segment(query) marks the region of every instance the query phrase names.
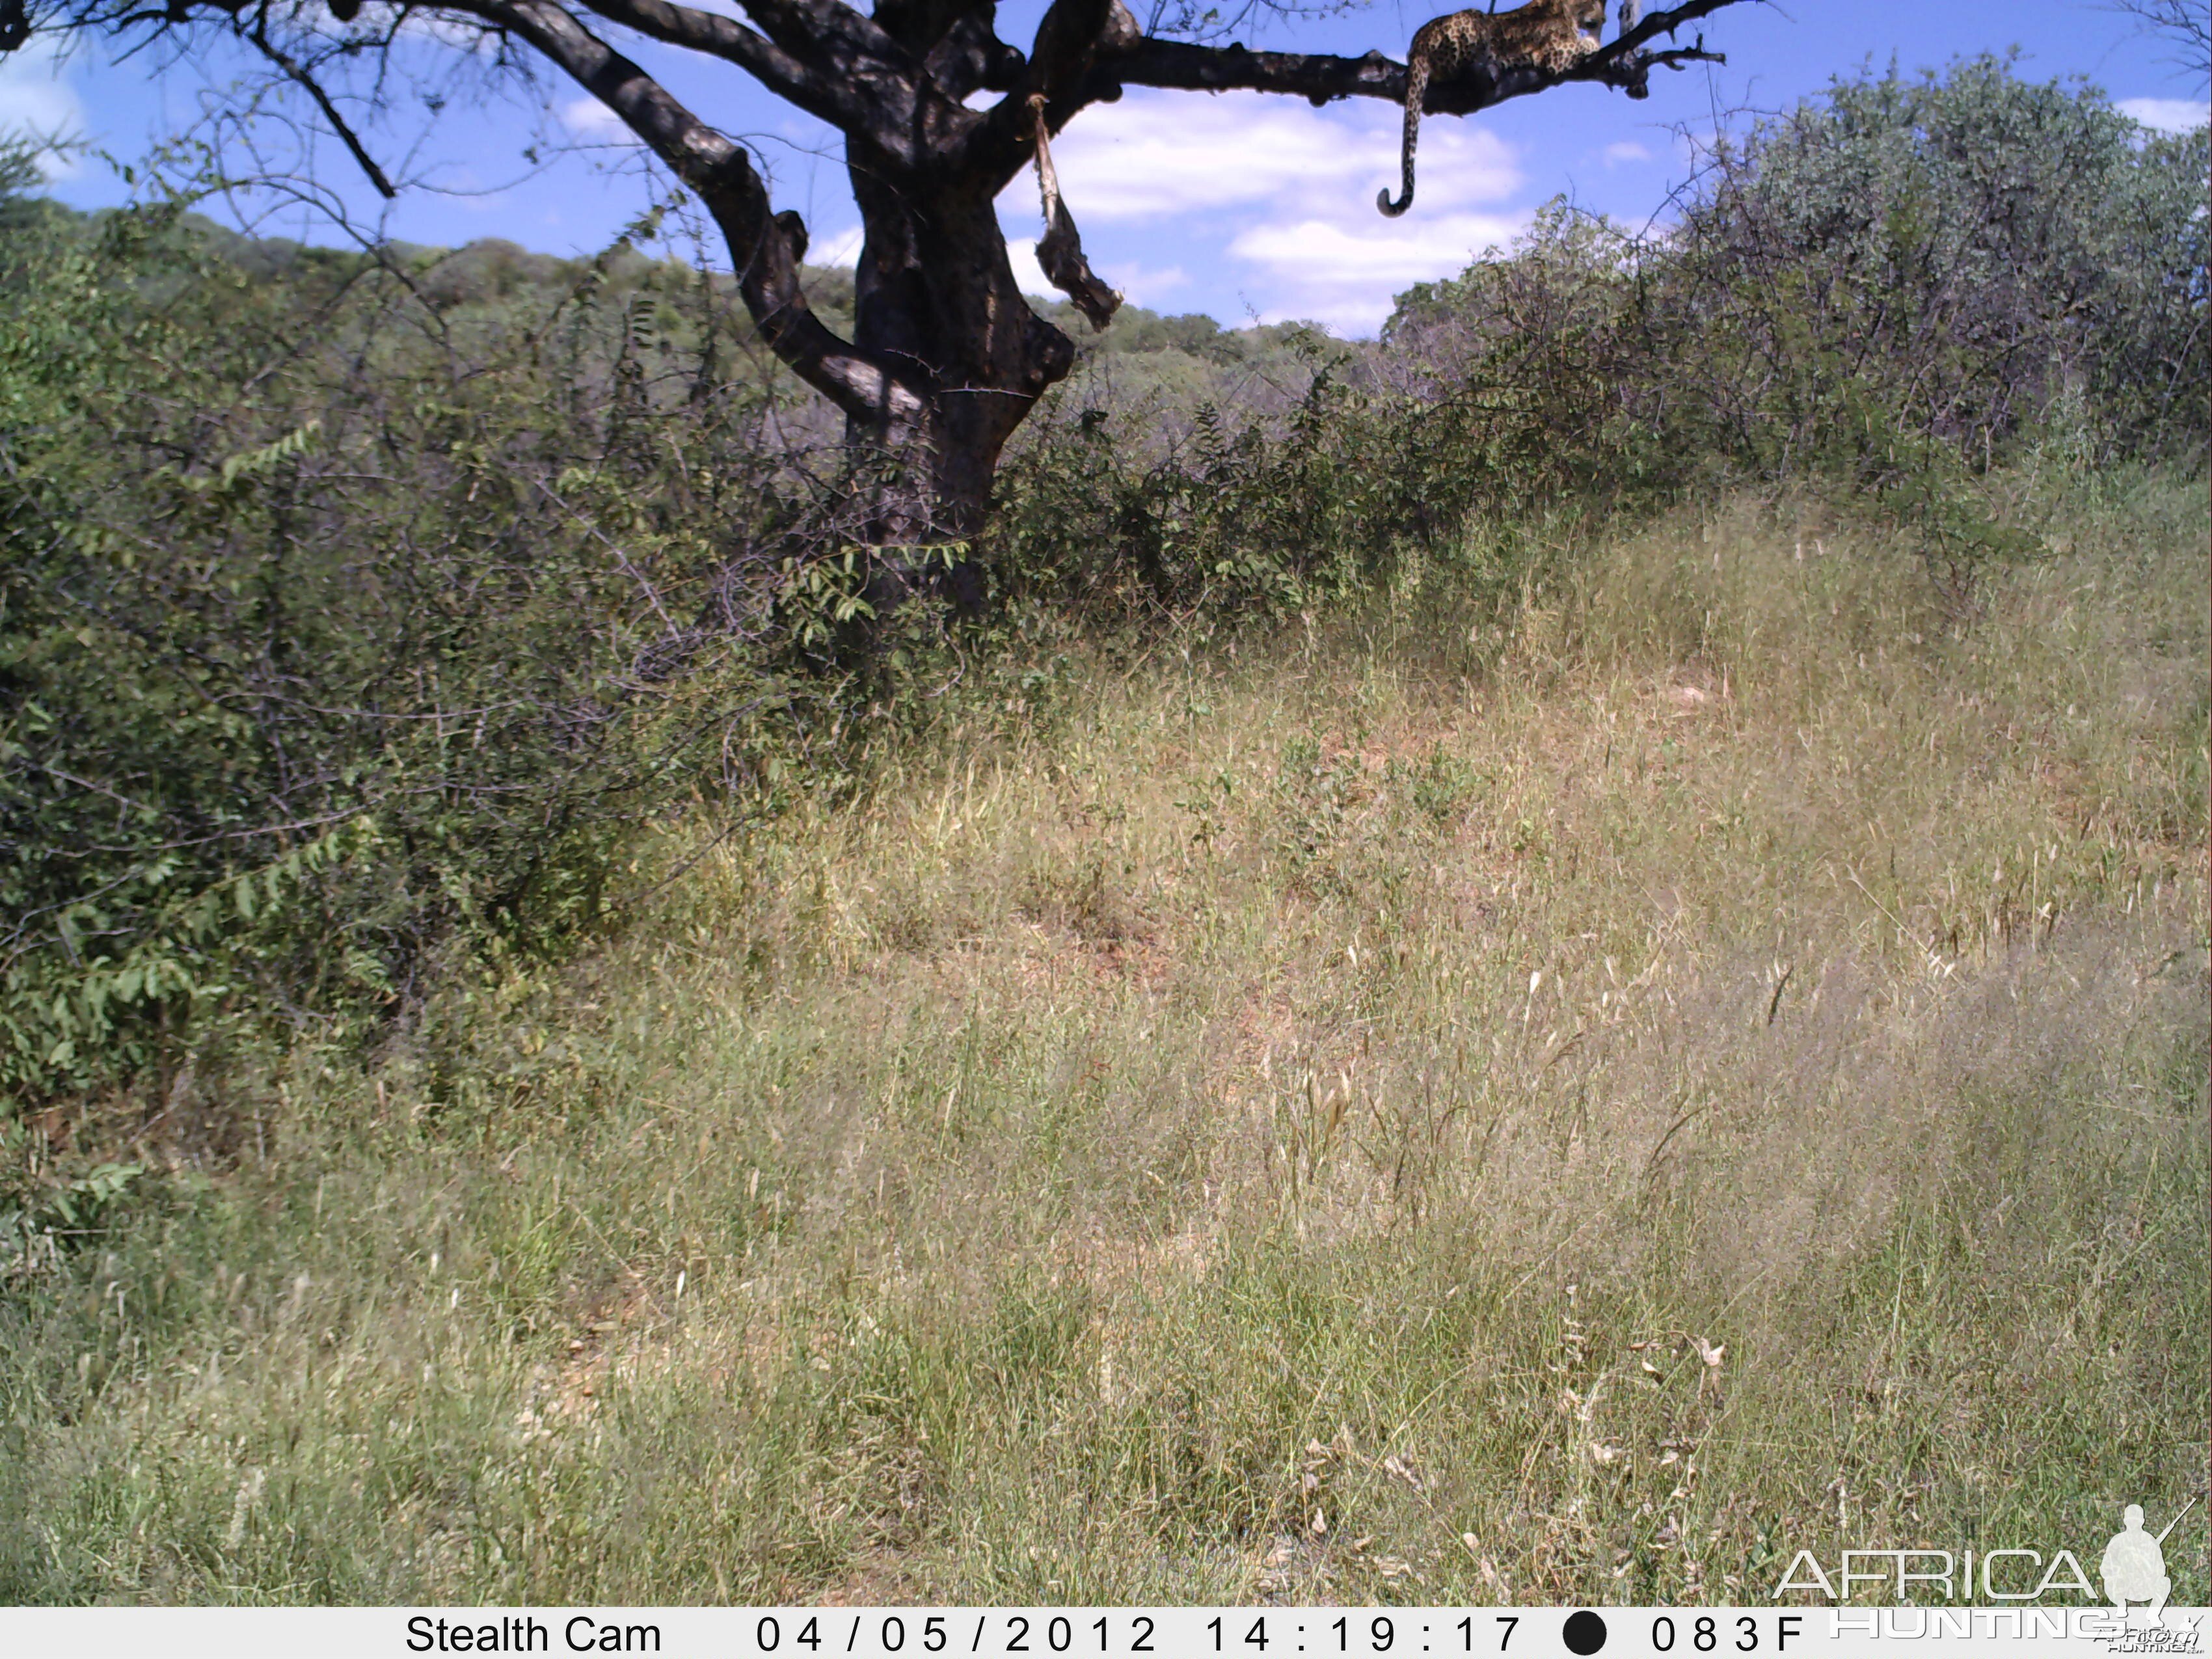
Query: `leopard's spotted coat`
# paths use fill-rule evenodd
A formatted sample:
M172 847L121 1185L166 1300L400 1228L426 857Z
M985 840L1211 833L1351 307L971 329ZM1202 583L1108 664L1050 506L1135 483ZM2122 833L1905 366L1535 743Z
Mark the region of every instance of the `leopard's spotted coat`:
M1402 197L1394 204L1387 189L1378 194L1377 205L1386 216L1399 216L1411 206L1414 190L1414 156L1423 100L1431 79L1449 80L1480 63L1493 69L1532 68L1547 74L1560 74L1599 46L1605 19L1604 0L1531 0L1529 3L1504 13L1469 9L1434 18L1414 33L1409 51L1402 146Z

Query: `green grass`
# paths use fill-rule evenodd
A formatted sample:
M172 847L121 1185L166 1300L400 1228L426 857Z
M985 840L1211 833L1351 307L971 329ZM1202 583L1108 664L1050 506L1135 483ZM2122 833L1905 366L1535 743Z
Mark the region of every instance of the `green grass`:
M449 994L366 1073L314 1056L222 1084L232 1157L185 1158L116 1224L0 1300L0 1598L14 1601L1763 1601L1797 1548L2068 1547L2092 1565L2128 1501L2162 1521L2203 1486L2207 1368L2206 523L2202 485L2148 483L2075 504L2068 551L1997 584L1972 627L1945 620L1911 564L1837 526L1747 507L1609 544L1502 619L1448 569L1413 568L1365 616L1240 650L1169 647L1138 668L1083 659L1056 715L889 761L865 799L715 844L604 951L549 982ZM2179 1602L2209 1601L2201 1508L2166 1545ZM640 887L709 839L692 824L647 848Z

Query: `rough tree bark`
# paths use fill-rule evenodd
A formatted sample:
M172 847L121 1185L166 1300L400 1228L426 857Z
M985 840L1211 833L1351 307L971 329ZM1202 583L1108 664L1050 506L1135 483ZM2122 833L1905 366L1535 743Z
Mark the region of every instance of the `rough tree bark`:
M325 88L352 69L380 64L415 18L477 27L512 64L532 58L568 76L613 113L703 202L726 239L742 298L764 342L791 370L842 411L851 442L901 457L921 482L913 493L888 495L872 537L884 549L971 538L982 528L999 456L1036 401L1072 367L1073 342L1032 310L1018 288L994 203L1034 155L1039 126L1055 135L1080 111L1134 86L1214 92L1248 89L1303 95L1316 105L1357 95L1402 102L1407 70L1376 52L1358 58L1251 50L1146 35L1121 0L1053 0L1026 54L998 37L994 0L877 0L870 15L836 0L741 0L750 23L670 0L441 0L368 7L356 0L0 0L0 52L49 29L137 43L147 33L228 31L305 91L381 191L392 189ZM840 338L810 308L799 276L808 234L796 212L777 212L748 152L685 106L615 43L629 34L725 60L846 135L848 173L864 226L853 338ZM1740 0L1687 0L1650 13L1560 76L1510 67L1430 84L1425 110L1460 115L1575 80L1646 95L1651 69L1717 58L1702 46L1658 47L1653 42ZM954 586L967 605L980 598L972 568ZM964 101L980 89L1000 94L981 109ZM897 588L906 574L896 557L885 566Z

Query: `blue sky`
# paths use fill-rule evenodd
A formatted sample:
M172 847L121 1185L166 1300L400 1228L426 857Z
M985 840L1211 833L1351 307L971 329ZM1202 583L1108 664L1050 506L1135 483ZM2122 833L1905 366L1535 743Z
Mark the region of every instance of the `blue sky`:
M2148 124L2171 127L2206 119L2203 84L2174 65L2172 48L2096 0L1790 0L1731 8L1704 27L1729 64L1655 76L1652 98L1640 103L1595 87L1567 87L1462 119L1432 116L1424 123L1417 206L1396 222L1375 211L1375 191L1396 181L1398 111L1376 100L1346 100L1317 111L1300 99L1132 91L1121 103L1085 111L1054 146L1065 191L1096 267L1136 302L1166 311L1206 311L1225 323L1310 318L1347 336L1370 333L1411 283L1454 274L1486 247L1510 240L1540 204L1560 193L1638 224L1656 214L1720 111L1784 108L1869 61L1917 69L1978 52L2021 48L2023 72L2040 78L2087 76ZM535 100L480 92L452 100L434 118L411 103L368 135L386 170L414 180L388 208L375 198L334 142L268 118L241 129L276 161L303 154L349 214L390 235L446 246L490 235L560 254L601 248L649 199L635 157L605 112L567 87ZM116 64L97 48L60 59L40 41L0 64L0 125L75 133L126 162L199 120L243 66L225 58L156 67L147 56ZM859 233L836 134L763 93L734 68L643 42L628 48L705 118L753 145L778 204L806 216L817 258L852 258ZM1382 0L1335 19L1266 28L1250 44L1356 54L1375 46L1397 57L1427 11ZM1034 176L1024 173L1001 198L1000 215L1029 286L1043 290L1030 248L1040 227ZM82 207L121 201L128 190L106 164L85 158L53 179L54 193ZM300 204L266 196L235 207L269 230L336 240L329 222ZM1006 38L1027 43L1044 0L1007 0L999 10ZM522 153L535 140L553 159L533 168Z

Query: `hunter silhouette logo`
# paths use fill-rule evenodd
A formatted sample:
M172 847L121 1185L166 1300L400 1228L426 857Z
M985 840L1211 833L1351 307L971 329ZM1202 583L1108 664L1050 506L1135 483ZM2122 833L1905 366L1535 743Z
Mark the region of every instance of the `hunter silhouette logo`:
M2162 1544L2195 1500L2191 1498L2155 1537L2144 1531L2144 1512L2141 1505L2129 1504L2123 1512L2123 1530L2114 1535L2106 1547L2100 1566L2106 1598L2125 1616L2130 1603L2148 1602L2149 1622L2162 1623L2162 1613L2172 1589L2162 1555Z

